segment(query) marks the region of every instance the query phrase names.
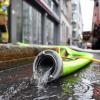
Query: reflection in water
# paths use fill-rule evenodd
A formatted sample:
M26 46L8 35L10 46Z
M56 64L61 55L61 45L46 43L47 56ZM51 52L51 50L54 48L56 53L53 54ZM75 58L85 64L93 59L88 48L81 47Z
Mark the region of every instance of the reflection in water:
M66 94L64 95L69 94L70 100L94 100L92 98L93 92L93 88L91 83L85 79L81 78L78 77L80 76L75 76L73 77L71 76L66 78L70 78L65 80L67 81L64 81L63 86L64 87L62 87L64 91L62 91Z
M0 91L1 95L0 97L1 99L0 100L11 100L9 99L11 98L17 93L23 89L28 87L29 83L29 80L22 80L24 81L20 81L12 84L6 84L8 85L4 84L0 85L0 89L1 87Z
M11 84L6 84L0 83L0 100L100 100L100 65L94 63L89 66L79 71L67 76L54 81L46 85L42 88L39 88L35 82L35 81L31 83L30 80L31 79L26 79L18 80L15 82L9 83ZM6 74L8 74L7 71ZM0 82L2 82L1 80Z
M75 94L74 92L74 97L78 100L82 100L84 97L84 100L92 100L93 90L93 86L92 88L91 84L88 84L84 82L80 81L79 84L78 82L76 86L75 84L74 90Z

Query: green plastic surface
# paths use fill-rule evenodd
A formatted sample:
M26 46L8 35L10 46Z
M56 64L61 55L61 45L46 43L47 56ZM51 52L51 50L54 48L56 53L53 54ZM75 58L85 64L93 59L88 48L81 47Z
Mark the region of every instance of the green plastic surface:
M89 53L76 51L72 49L68 48L70 47L64 46L60 46L56 45L58 46L54 45L52 46L44 45L31 45L31 48L32 47L47 48L51 49L52 48L59 48L60 52L57 53L62 57L64 57L63 62L63 67L61 73L60 77L61 76L64 76L76 71L81 68L86 66L88 64L92 62L93 55ZM17 43L21 46L30 46L30 45L29 44L19 43Z

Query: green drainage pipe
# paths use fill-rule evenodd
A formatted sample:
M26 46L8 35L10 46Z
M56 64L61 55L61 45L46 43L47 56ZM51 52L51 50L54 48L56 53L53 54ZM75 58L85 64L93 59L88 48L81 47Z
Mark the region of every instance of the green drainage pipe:
M50 49L44 50L39 53L36 57L33 64L33 71L38 72L36 73L41 73L37 71L40 69L43 69L45 74L46 69L45 71L46 68L47 70L51 68L51 70L49 74L51 74L48 77L48 82L52 81L59 78L59 77L64 76L76 71L77 70L85 66L91 62L92 62L93 55L89 53L75 51L65 46L46 46L50 48ZM58 48L59 48L59 52L57 52L53 50L51 50L51 48L55 48L53 47Z
M39 50L40 50L40 52L36 57L33 64L33 73L34 73L38 74L42 72L40 70L41 68L44 74L47 70L51 69L50 70L50 72L48 76L48 82L52 81L59 78L59 77L67 75L72 73L73 72L74 72L81 68L86 66L88 64L93 61L93 55L89 53L76 51L66 46L53 46L49 45L51 46L45 45L31 45L33 44L29 45L31 44L18 43L18 45L23 46L29 47L36 48Z

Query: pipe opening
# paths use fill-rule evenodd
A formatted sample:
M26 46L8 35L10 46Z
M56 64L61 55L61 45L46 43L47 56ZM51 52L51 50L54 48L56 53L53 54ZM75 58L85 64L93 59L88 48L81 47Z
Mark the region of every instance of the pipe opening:
M50 82L60 77L60 76L62 72L62 67L63 63L61 58L58 54L58 53L52 50L46 50L41 52L38 54L38 55L35 59L33 65L34 65L33 68L34 73L36 73L36 76L42 77L43 80L45 81L45 80L49 82Z
M36 63L37 71L43 74L44 73L50 69L51 69L50 74L52 74L53 73L55 69L56 63L54 59L51 55L42 54L39 58L37 64Z

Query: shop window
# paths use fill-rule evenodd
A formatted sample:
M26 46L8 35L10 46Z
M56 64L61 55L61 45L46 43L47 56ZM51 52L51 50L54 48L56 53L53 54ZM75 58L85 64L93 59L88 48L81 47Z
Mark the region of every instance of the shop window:
M66 44L67 40L68 35L67 37L68 33L68 28L64 22L62 22L61 29L62 29L61 31L61 35L60 39L61 37L60 41L61 39L61 44L64 44L62 45Z
M47 18L46 23L46 28L47 40L47 44L52 45L53 45L54 39L54 23L50 20Z
M14 42L19 41L26 43L41 44L41 13L34 8L30 5L24 1L20 0L16 1L17 0L12 0L12 10L11 8L12 14L13 12L11 19L12 17L11 21L12 20L11 28L12 32L11 35L12 33L12 37L16 38L16 41ZM15 40L14 38L13 40Z
M41 14L35 9L25 2L23 2L23 22L22 20L23 24L22 26L23 26L22 30L23 29L22 31L23 35L23 42L27 43L40 44L41 44Z
M76 35L76 31L73 30L72 33L72 37L74 37L75 39Z

